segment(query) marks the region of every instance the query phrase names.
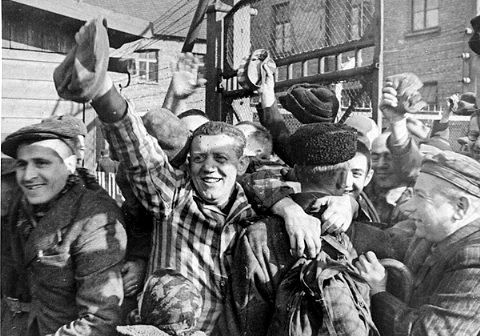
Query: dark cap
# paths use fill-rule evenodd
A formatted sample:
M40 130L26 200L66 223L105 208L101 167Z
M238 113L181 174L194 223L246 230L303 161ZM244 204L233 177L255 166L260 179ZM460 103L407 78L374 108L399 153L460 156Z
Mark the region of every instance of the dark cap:
M50 139L54 139L67 140L72 139L79 135L79 129L68 120L66 121L52 118L48 118L40 123L24 127L7 136L1 146L1 149L3 153L14 158L16 157L18 146L23 143L28 142L35 142ZM71 145L67 143L68 146L74 151Z
M448 182L460 189L473 195L476 197L480 197L480 163L473 159L464 155L450 151L442 151L435 155L431 156L427 155L425 158L421 168L421 172L435 176Z
M454 113L458 115L469 116L473 114L474 112L478 110L476 101L476 97L474 93L472 92L466 92L461 95L458 102L458 106L456 111Z
M324 166L333 165L347 161L354 157L357 149L357 133L355 129L349 126L342 124L316 123L314 124L304 125L298 128L296 132L290 136L289 140L290 148L290 152L295 163L299 165L307 165Z
M324 86L304 83L305 84L297 84L290 87L285 95L279 98L280 102L284 108L293 114L295 118L299 120L302 124L314 123L333 122L338 112L339 106L338 100L333 92Z

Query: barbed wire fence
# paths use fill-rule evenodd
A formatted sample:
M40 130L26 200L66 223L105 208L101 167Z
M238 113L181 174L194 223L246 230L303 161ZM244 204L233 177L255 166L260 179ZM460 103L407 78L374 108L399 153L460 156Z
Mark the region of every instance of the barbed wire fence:
M374 19L382 14L377 12L379 0L292 0L287 2L276 0L244 0L237 3L226 15L223 20L222 74L218 89L224 102L222 114L222 119L232 122L257 119L255 106L258 101L256 93L243 90L238 84L236 72L243 57L257 49L267 49L277 65L276 78L276 95L282 95L291 85L304 82L322 84L336 93L344 112L353 100L355 104L353 113L361 113L376 118L372 113L372 100L376 100L375 92L378 88L378 58L375 47L380 38L375 39L376 26L379 21ZM288 111L281 109L287 123L292 129L300 125Z

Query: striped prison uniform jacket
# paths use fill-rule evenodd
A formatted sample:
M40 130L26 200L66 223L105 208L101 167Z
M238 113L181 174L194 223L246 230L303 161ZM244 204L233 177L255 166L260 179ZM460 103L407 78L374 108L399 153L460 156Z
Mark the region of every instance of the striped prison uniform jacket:
M228 270L225 253L241 228L239 222L255 214L248 202L241 185L237 184L233 195L235 199L228 213L224 213L214 206L205 203L196 193L185 165L178 169L171 166L155 138L148 134L140 118L134 114L129 105L129 110L123 119L115 123L102 123L102 129L114 155L125 164L129 181L137 197L148 210L152 212L155 218L152 240L152 250L150 256L147 277L154 271L161 268L172 268L191 280L201 293L203 300L202 314L196 327L208 334L212 330L216 320L223 308Z

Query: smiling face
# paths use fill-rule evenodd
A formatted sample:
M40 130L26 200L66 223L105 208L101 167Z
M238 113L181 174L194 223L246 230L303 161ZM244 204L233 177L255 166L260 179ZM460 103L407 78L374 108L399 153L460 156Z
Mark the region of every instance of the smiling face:
M449 190L451 187L448 182L429 174L421 173L416 182L413 196L406 205L406 209L410 213L409 217L415 221L416 229L415 235L433 242L438 242L444 239L453 233L457 229L455 225L455 204L444 195L440 190Z
M34 144L20 146L17 152L16 179L20 187L30 204L40 204L47 203L60 193L66 184L70 172L62 159L55 151L50 148Z
M397 187L399 183L397 174L394 169L392 155L387 146L387 139L390 134L383 133L373 141L372 148L372 167L374 171L373 180L374 184L378 187L387 189Z
M238 157L237 152L238 143L232 137L225 134L217 135L201 135L195 136L191 143L190 158L190 171L192 180L196 190L201 198L207 202L217 206L221 208L228 203L229 198L235 186L237 174L242 173L246 168L248 161L245 157Z
M370 182L373 174L373 170L369 169L368 160L366 156L362 152L357 152L354 157L348 161L351 174L352 172L352 181L350 190L347 191L351 192L356 199L367 184Z

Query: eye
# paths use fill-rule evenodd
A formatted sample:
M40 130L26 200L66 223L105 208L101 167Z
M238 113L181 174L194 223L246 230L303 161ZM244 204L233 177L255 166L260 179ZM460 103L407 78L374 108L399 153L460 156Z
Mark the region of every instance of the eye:
M27 165L28 164L24 161L17 161L15 164L15 169L25 169L25 168Z
M228 159L227 157L223 155L217 155L219 154L215 155L215 160L220 163L225 163Z
M200 154L193 154L191 157L192 162L196 163L200 163L204 161L205 160L205 156Z
M39 168L43 168L48 167L51 163L51 161L40 159L36 159L38 160L34 160L35 166Z

